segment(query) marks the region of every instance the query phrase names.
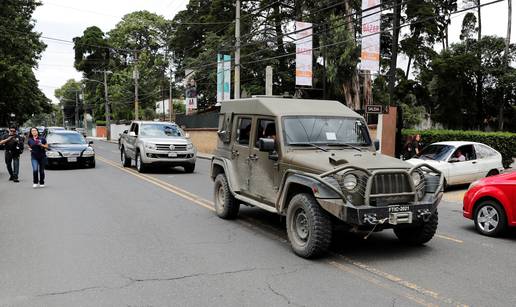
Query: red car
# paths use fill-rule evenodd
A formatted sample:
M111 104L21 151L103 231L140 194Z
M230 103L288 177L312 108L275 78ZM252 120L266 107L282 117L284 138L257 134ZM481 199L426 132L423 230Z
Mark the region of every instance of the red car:
M509 226L516 226L516 172L505 174L484 178L476 181L471 184L464 197L463 204L463 213L464 217L474 220L475 226L478 232L487 236L495 236L500 234Z

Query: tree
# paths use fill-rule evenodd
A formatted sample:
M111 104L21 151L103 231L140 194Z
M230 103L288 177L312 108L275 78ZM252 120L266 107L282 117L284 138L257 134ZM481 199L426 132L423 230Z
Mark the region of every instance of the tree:
M11 121L21 124L34 114L49 111L51 107L48 100L38 87L38 83L32 69L37 67L37 63L46 46L40 39L40 34L34 31L34 23L31 16L40 2L33 0L20 1L14 0L5 0L0 2L0 111L0 125L6 125Z
M59 104L63 111L64 115L64 120L72 125L75 125L75 118L76 112L79 113L79 117L82 113L82 103L79 99L82 88L82 84L73 79L69 79L64 85L54 91L54 95L60 102Z

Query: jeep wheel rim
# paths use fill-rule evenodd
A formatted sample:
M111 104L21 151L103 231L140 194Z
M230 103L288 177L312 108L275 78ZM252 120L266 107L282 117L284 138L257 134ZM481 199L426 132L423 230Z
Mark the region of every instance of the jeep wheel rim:
M221 185L220 184L217 190L217 207L222 211L224 207L225 200L224 191L224 187Z
M497 211L494 207L488 205L481 208L477 214L477 219L479 228L484 232L489 233L493 231L493 230L497 228L499 221L499 215Z
M310 233L309 230L309 226L308 219L305 212L306 211L299 209L294 217L294 231L299 241L303 242L303 243L307 241Z

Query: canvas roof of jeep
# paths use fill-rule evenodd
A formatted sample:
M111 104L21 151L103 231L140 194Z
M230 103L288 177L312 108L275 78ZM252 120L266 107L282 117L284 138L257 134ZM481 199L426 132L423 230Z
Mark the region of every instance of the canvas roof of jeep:
M338 101L324 100L293 99L289 98L279 98L259 97L257 98L252 98L223 101L221 104L221 109L220 113L249 114L271 116L296 115L329 116L362 117Z

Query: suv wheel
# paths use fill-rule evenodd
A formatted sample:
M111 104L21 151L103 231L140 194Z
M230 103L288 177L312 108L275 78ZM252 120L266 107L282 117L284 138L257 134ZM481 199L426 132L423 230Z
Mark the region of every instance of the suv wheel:
M412 245L421 245L426 243L432 239L436 232L438 224L438 212L436 211L430 218L428 222L415 226L399 226L394 228L394 232L398 239L403 242Z
M496 236L504 232L507 225L507 221L505 213L503 209L497 201L491 200L483 200L478 206L475 211L474 220L475 226L478 232L484 235L489 236Z
M240 206L238 202L231 193L227 180L226 176L223 174L219 174L216 178L214 184L214 191L215 209L217 214L220 218L227 219L233 219L237 217L239 210Z
M183 167L186 173L193 173L195 169L195 163L193 164L185 164Z
M127 157L125 153L125 150L122 146L121 151L121 160L123 167L129 167L131 164L131 159Z
M291 200L288 207L286 224L288 237L294 252L298 255L304 258L311 258L323 254L328 248L331 242L332 232L332 223L330 217L319 205L313 195L306 193L301 193L294 196Z
M141 161L141 156L140 152L137 152L135 162L137 171L141 173L145 172L146 168L146 167L145 163Z

